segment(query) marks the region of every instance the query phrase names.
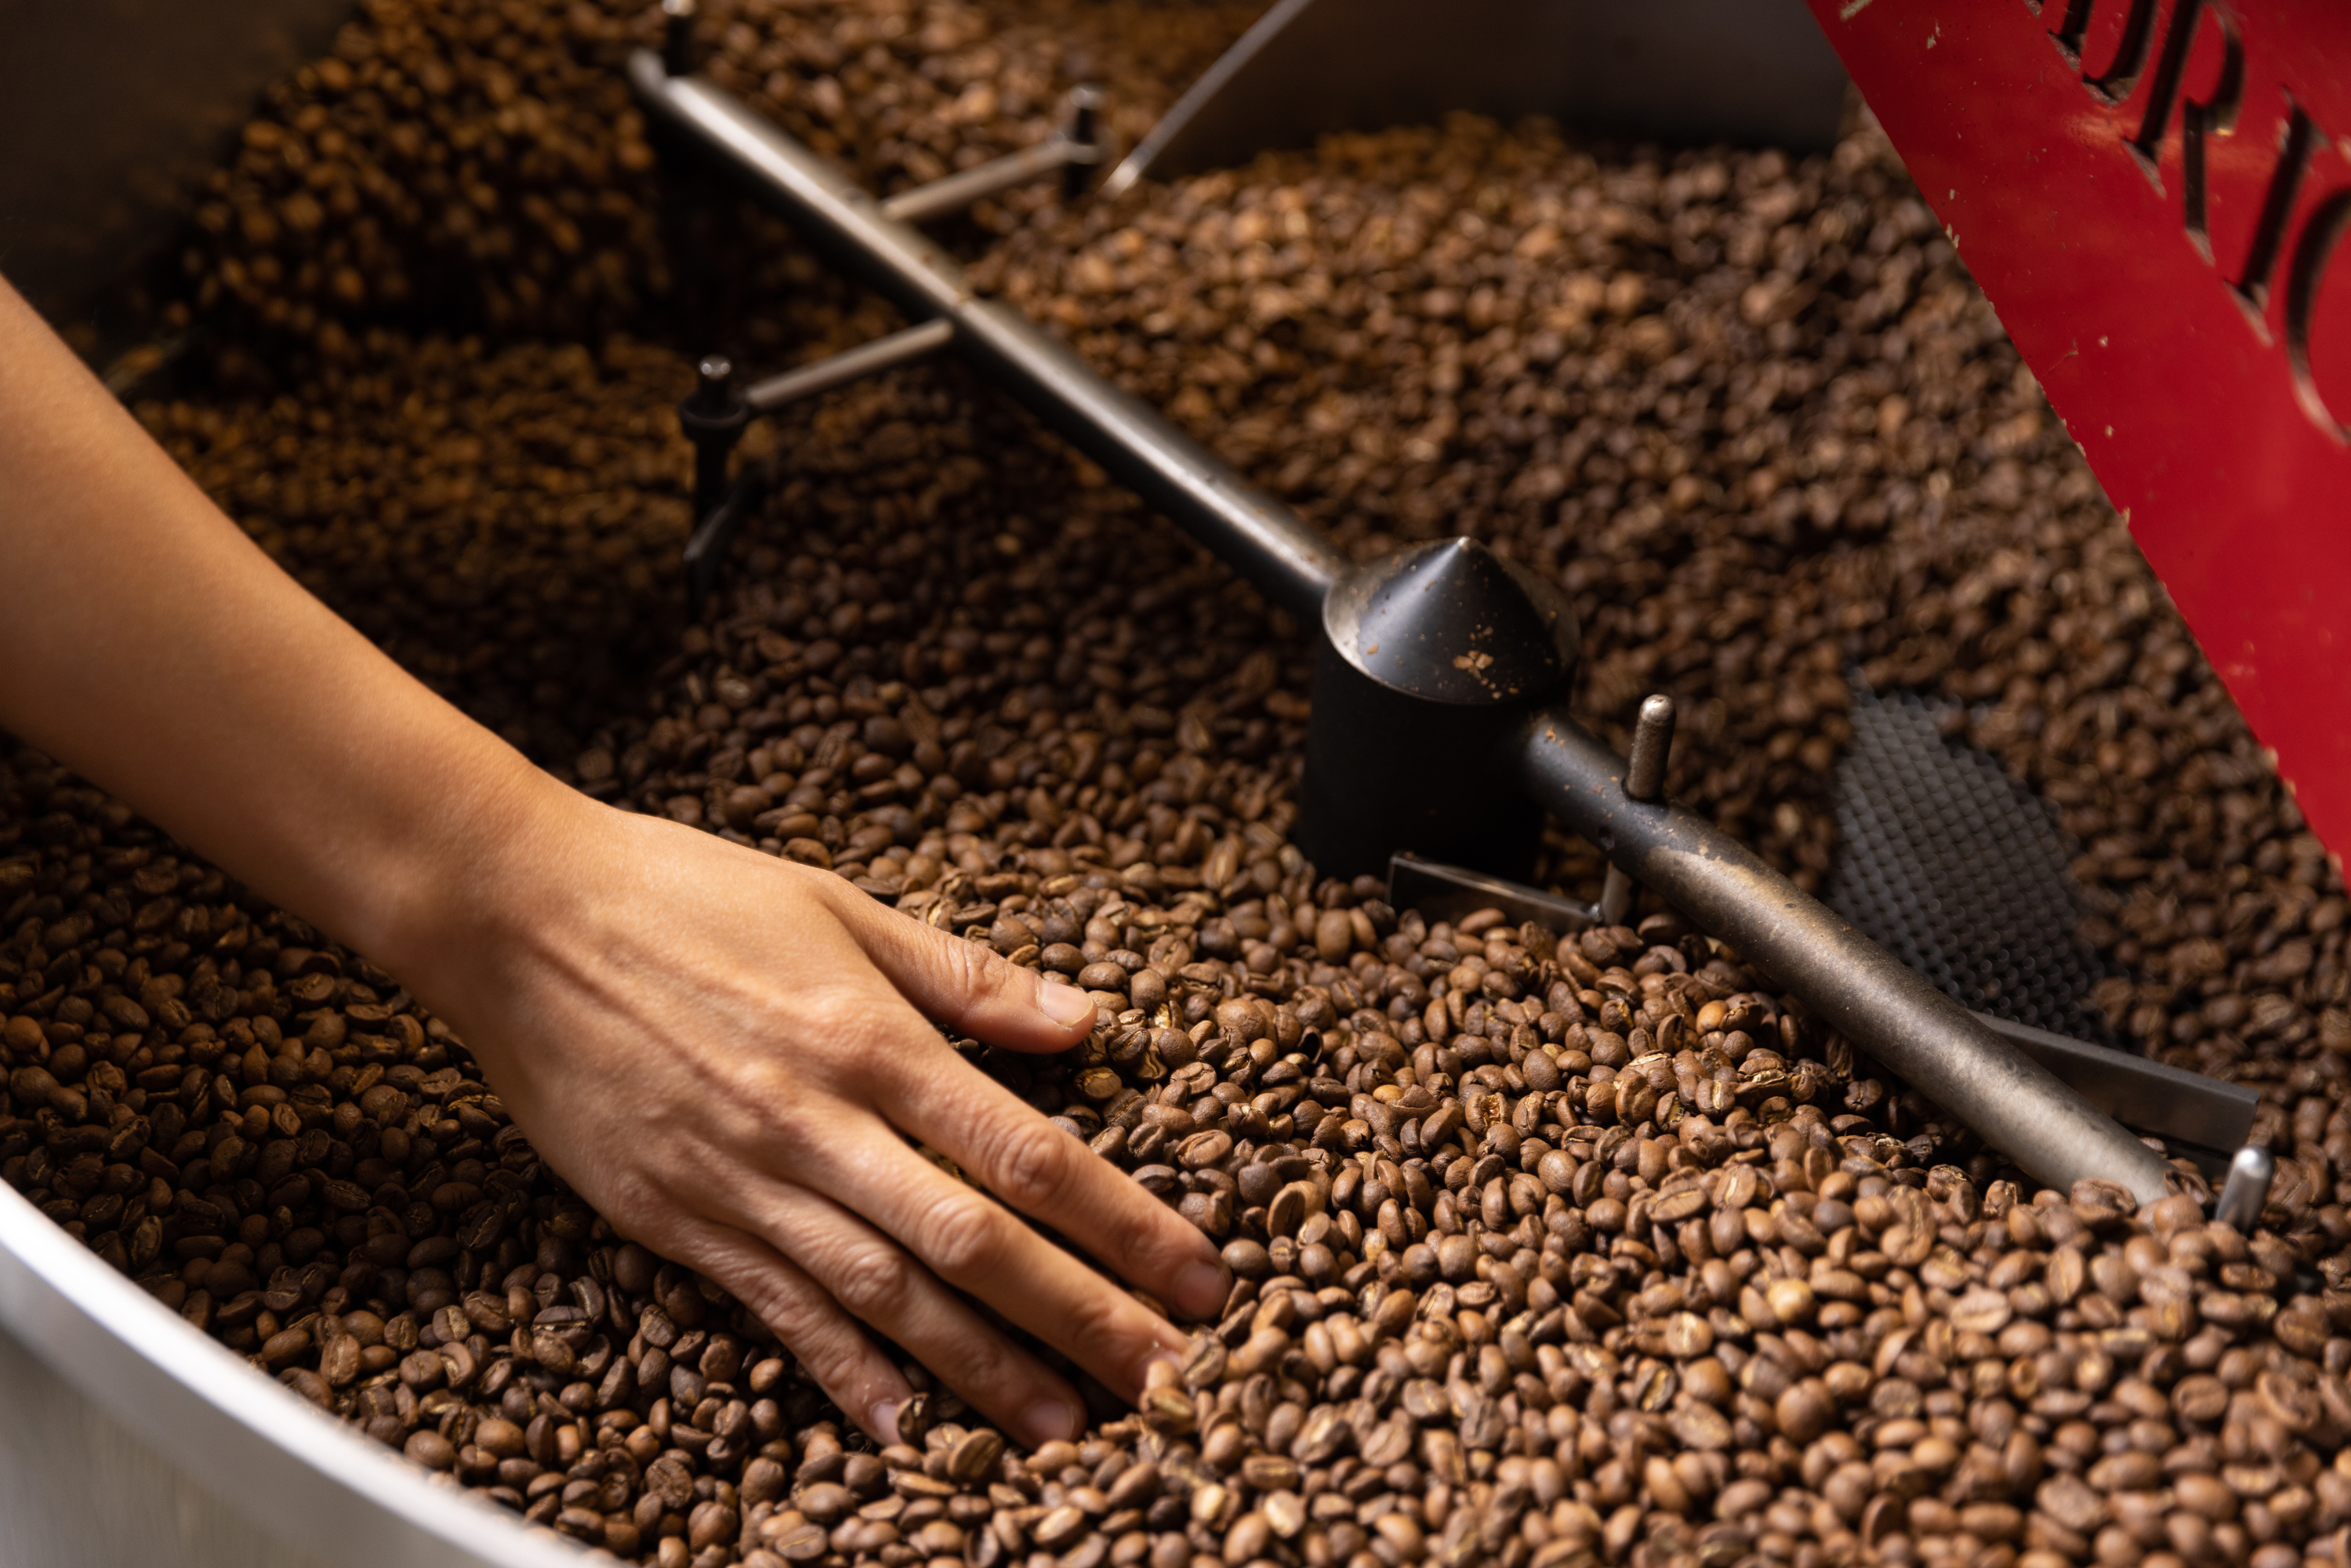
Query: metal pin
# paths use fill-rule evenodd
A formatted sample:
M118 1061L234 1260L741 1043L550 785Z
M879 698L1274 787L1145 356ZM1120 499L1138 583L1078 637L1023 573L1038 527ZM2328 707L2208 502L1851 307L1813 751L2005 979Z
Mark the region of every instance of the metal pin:
M665 19L663 61L665 71L671 76L684 76L691 73L693 67L692 35L696 8L695 0L663 0L662 10Z
M753 411L733 387L733 365L724 355L705 355L696 365L696 387L677 407L682 431L696 450L693 510L697 524L726 498L729 457L747 425Z
M2234 1157L2214 1212L2214 1222L2228 1225L2244 1234L2252 1232L2264 1207L2275 1171L2275 1159L2267 1149L2250 1145L2241 1149Z
M1067 97L1067 119L1061 135L1068 144L1068 157L1061 172L1064 200L1073 200L1081 194L1105 153L1102 142L1100 112L1103 100L1102 91L1089 83L1074 87Z
M1637 716L1623 789L1628 800L1651 804L1660 798L1676 722L1676 706L1671 695L1655 693L1644 700ZM1620 867L1610 865L1598 907L1603 925L1620 925L1632 906L1633 881Z
M723 355L713 354L703 357L696 364L696 395L703 412L716 413L725 412L726 395L731 385L733 371L732 361Z
M1645 699L1638 715L1630 751L1625 789L1628 798L1640 802L1655 802L1662 793L1667 758L1674 734L1677 714L1673 697L1665 694L1654 694Z

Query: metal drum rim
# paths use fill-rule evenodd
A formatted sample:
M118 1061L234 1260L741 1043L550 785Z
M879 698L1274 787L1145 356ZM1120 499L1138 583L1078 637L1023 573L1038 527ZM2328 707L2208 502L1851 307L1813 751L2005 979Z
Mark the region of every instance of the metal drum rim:
M577 1568L583 1553L559 1537L527 1527L505 1510L441 1483L271 1378L182 1319L5 1185L0 1185L0 1323L71 1387L229 1508L320 1560L355 1568Z

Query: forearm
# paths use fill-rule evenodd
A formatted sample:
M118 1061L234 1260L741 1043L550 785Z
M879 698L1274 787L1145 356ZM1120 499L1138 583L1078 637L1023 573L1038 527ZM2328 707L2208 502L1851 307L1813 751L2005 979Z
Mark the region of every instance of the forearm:
M1135 1301L913 1151L919 1139L1158 1296L1197 1316L1217 1311L1227 1287L1214 1248L1181 1219L960 1058L937 1026L1028 1051L1066 1051L1095 1023L1087 995L889 911L837 880L659 819L611 811L561 786L412 679L281 572L201 495L4 285L0 285L0 724L68 762L272 898L389 967L459 1030L507 1109L553 1165L624 1232L712 1274L763 1315L867 1431L888 1442L908 1385L858 1319L919 1354L979 1410L1030 1444L1077 1433L1081 1409L1068 1385L970 1307L964 1291L1067 1350L1094 1376L1131 1395L1183 1338Z
M555 785L499 740L422 686L271 563L192 483L4 283L0 287L0 725L68 762L282 904L390 962L413 940L427 906L456 892L491 848L508 843Z

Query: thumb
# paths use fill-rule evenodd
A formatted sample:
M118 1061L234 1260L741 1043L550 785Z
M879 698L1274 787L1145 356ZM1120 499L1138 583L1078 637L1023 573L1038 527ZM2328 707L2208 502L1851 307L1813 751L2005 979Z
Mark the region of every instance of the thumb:
M939 1025L1004 1048L1037 1052L1064 1051L1082 1041L1095 1026L1098 1009L1089 994L1058 977L1017 966L981 945L947 934L860 896L858 909L841 912L864 952L910 1004Z

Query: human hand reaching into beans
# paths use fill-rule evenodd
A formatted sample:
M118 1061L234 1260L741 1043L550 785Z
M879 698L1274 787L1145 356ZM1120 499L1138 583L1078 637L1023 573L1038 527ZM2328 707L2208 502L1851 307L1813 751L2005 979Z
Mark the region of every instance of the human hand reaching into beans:
M1078 1435L1083 1413L1066 1385L982 1317L958 1291L1067 1353L1114 1391L1139 1393L1149 1364L1184 1343L1166 1322L907 1145L909 1135L948 1155L986 1187L1192 1316L1214 1312L1226 1292L1217 1256L1195 1228L957 1055L929 1020L1008 1049L1057 1051L1082 1040L1095 1016L1087 994L883 908L840 880L659 819L628 816L572 796L507 854L521 865L498 880L537 883L538 894L452 932L408 970L436 976L486 1070L541 1151L594 1206L653 1249L703 1270L761 1314L852 1418L885 1439L909 1388L860 1323L904 1346L1007 1431L1031 1444Z
M896 1342L1005 1431L1030 1444L1078 1435L1084 1413L1073 1389L972 1303L1056 1346L1113 1390L1131 1399L1184 1337L1120 1286L1029 1228L1013 1209L1044 1222L1179 1313L1214 1312L1226 1283L1216 1251L1197 1231L958 1056L935 1025L1011 1050L1058 1051L1083 1040L1094 1019L1086 995L881 907L837 879L575 794L423 686L283 574L185 478L13 293L0 290L0 725L94 778L261 892L384 962L462 1033L516 1118L551 1164L623 1233L709 1276L762 1315L845 1413L886 1443L910 1388L872 1334ZM946 1155L1003 1203L957 1180L909 1145L911 1137Z

